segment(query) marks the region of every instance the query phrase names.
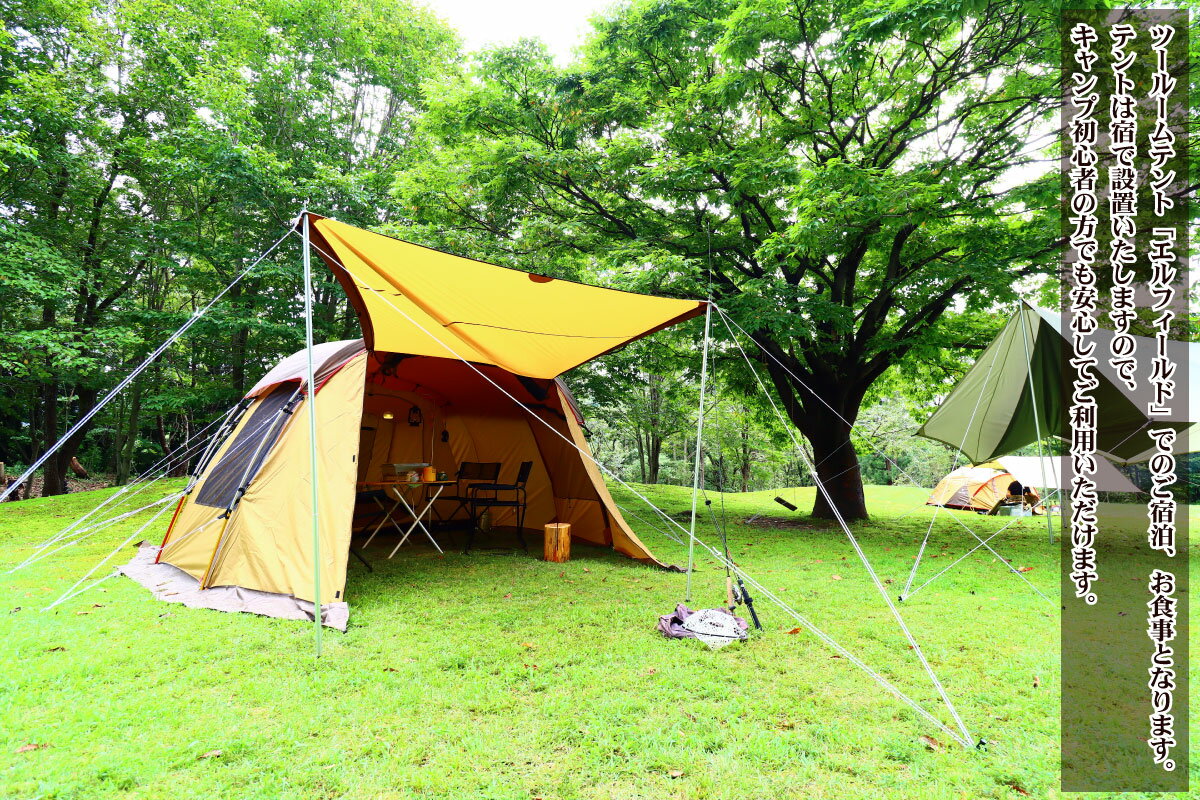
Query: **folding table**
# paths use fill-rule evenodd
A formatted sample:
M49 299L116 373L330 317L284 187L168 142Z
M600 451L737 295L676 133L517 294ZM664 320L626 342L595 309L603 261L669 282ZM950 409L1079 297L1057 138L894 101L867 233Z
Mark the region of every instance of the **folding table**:
M375 526L363 547L368 546L385 524L390 523L402 536L387 558L391 559L418 527L440 554L444 551L438 544L422 520L428 518L435 503L447 486L456 483L450 479L440 481L360 483L365 487L382 487L382 491L394 501L389 509L376 495L375 501L385 513L384 518ZM412 520L407 528L402 528L395 516L403 509ZM418 511L416 507L422 500L416 493L419 489L426 503Z

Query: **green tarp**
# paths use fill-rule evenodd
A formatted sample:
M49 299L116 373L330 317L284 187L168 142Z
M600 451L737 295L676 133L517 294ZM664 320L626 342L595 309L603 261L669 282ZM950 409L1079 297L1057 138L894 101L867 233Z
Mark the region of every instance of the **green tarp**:
M1038 424L1042 435L1069 439L1070 371L1070 335L1060 314L1024 304L916 434L956 447L974 464L989 461L1037 441ZM1093 335L1100 367L1096 371L1100 385L1092 394L1098 405L1097 450L1118 462L1131 463L1148 458L1154 449L1145 431L1150 427L1172 427L1183 432L1200 420L1195 397L1186 385L1177 385L1172 415L1150 421L1145 412L1151 397L1148 365L1156 350L1153 338L1135 337L1139 367L1136 388L1130 389L1108 363L1112 330L1097 330ZM1169 342L1168 354L1178 365L1177 384L1197 373L1200 347L1186 342ZM1187 452L1186 437L1181 437L1174 452Z

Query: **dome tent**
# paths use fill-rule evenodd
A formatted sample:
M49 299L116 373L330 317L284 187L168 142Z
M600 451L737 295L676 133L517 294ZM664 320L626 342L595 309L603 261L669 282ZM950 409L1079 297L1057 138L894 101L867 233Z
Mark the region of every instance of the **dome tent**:
M703 313L705 302L654 297L557 280L458 257L310 215L313 246L339 278L359 316L364 339L313 347L315 393L306 383L307 350L285 359L255 386L228 417L223 441L208 455L178 507L156 561L187 573L200 591L222 587L322 606L322 617L344 627L346 574L358 481L377 480L386 462L429 462L450 473L463 461L495 461L503 464L502 481L523 461L532 461L525 526L537 531L547 522L571 522L573 539L612 548L639 561L662 566L622 519L587 448L580 415L558 374L644 335ZM313 396L317 430L320 590L316 598L310 441L305 406ZM494 517L496 525L514 522L511 512Z
M1037 487L1049 493L1064 489L1064 476L1069 474L1066 456L1004 456L982 464L962 467L946 475L936 486L926 504L964 510L991 512L1005 497L1014 482L1024 488ZM1095 481L1098 490L1110 492L1141 493L1140 489L1105 459L1098 457Z
M940 506L948 508L990 513L1007 497L1009 485L1016 481L1012 474L1004 470L983 466L965 466L954 470L943 478L934 489L926 505Z

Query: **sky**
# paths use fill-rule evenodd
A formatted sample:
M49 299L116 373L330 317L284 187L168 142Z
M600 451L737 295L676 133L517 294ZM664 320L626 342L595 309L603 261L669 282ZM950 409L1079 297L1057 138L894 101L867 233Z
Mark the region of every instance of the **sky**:
M613 4L612 0L424 0L424 4L445 20L461 34L467 51L473 51L489 44L507 44L523 37L539 38L546 43L560 65L564 65L570 61L573 48L579 44L588 29L588 17Z

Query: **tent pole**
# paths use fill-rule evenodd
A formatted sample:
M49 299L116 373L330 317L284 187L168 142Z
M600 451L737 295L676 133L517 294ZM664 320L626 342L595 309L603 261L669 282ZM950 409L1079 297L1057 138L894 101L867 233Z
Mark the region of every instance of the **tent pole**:
M1023 344L1025 351L1026 371L1037 439L1039 460L1043 482L1042 488L1045 496L1049 491L1046 470L1046 459L1043 450L1043 440L1040 426L1038 406L1032 373L1031 352L1028 333L1025 319L1024 304L1020 303L1018 307ZM1046 521L1049 543L1053 544L1055 539L1048 505L1044 503ZM1061 499L1060 501L1060 516L1061 514Z
M308 389L307 403L310 441L310 471L314 573L314 618L315 654L319 658L321 654L322 623L321 598L318 469L317 459L315 402L316 396L313 359L313 298L311 268L310 219L306 208L301 214L303 241L304 300L305 314L305 339L307 358L306 378Z
M701 476L702 440L703 431L708 355L710 337L712 300L706 304L705 327L702 354L702 368L698 414L691 509L689 538L687 577L685 595L685 602L690 602L690 597L694 559L696 517L698 493Z

